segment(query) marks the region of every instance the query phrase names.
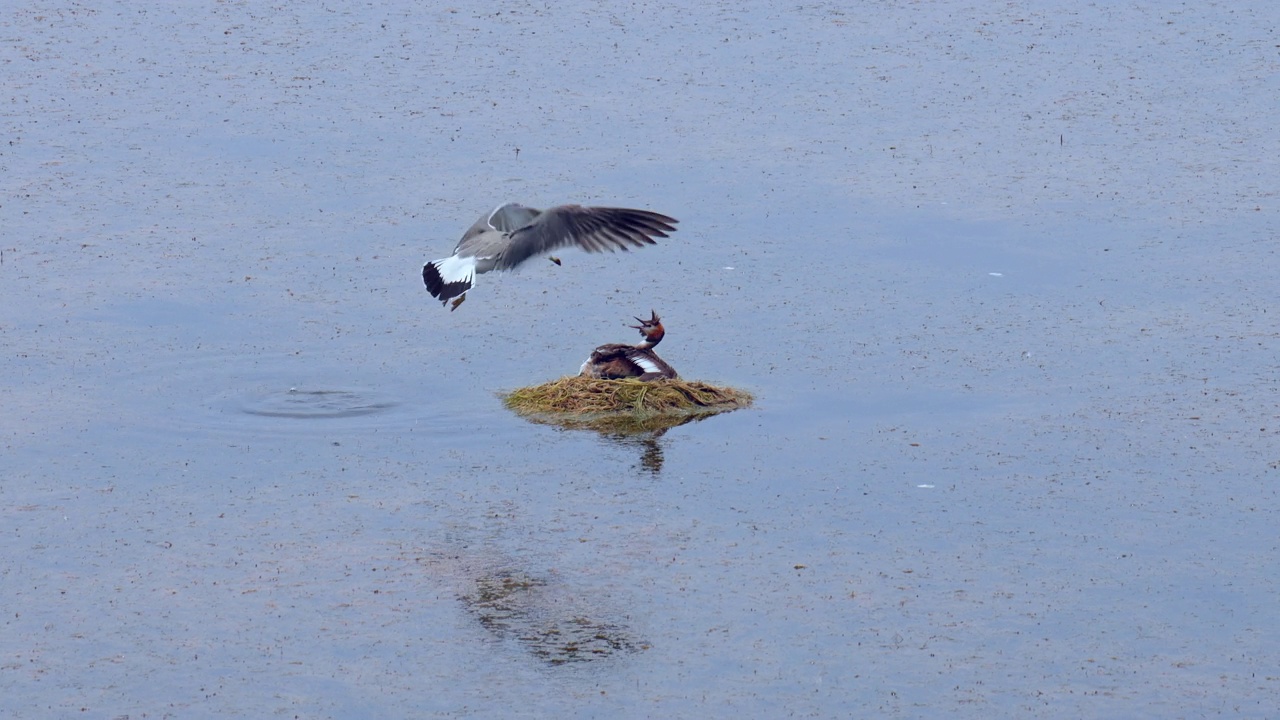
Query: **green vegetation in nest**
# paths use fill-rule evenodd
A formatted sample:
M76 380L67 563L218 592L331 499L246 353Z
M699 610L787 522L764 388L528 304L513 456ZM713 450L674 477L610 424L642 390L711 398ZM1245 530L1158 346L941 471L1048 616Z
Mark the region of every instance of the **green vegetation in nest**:
M746 391L677 379L644 381L634 379L608 380L571 376L539 385L517 389L504 397L505 404L515 412L531 420L569 427L580 427L619 432L638 432L670 427L713 414L749 406L754 398Z

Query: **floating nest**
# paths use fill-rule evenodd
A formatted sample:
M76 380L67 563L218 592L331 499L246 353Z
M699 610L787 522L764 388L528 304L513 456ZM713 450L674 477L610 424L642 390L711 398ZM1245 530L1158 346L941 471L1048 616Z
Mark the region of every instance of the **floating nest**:
M504 396L504 402L511 410L532 421L572 428L585 428L614 433L634 433L659 431L716 414L749 406L753 400L752 394L737 389L677 379L668 380L640 381L635 379L605 380L570 375L548 383L518 389Z

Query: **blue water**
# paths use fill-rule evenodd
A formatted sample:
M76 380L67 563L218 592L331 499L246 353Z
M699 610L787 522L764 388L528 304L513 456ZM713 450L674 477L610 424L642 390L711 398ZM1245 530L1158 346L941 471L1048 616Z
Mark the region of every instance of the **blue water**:
M585 717L1268 717L1277 705L1276 409L1274 133L1274 10L1258 7L970 7L952 3L867 7L505 5L381 8L115 5L19 8L0 21L1 112L0 381L0 708L7 717ZM573 373L594 345L634 339L624 322L653 308L667 323L662 355L685 376L751 390L756 406L639 438L529 424L501 407L501 392ZM444 255L479 214L508 199L540 206L571 201L651 208L682 220L673 238L627 256L564 252L509 275L486 274L455 313L421 289L420 263ZM476 601L502 577L529 580L498 605Z

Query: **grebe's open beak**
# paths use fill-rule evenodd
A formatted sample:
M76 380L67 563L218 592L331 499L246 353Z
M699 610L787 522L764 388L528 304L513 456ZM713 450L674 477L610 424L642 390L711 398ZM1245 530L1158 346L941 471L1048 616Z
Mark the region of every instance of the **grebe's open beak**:
M651 310L651 319L646 321L638 317L632 316L641 325L635 326L627 326L635 329L642 330L653 327L659 324L660 320L655 311Z

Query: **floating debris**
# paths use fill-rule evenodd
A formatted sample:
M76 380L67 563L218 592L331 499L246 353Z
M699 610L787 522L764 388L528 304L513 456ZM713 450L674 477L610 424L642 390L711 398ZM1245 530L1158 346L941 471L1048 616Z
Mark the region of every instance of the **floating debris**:
M572 375L540 385L517 389L502 398L509 409L534 422L617 433L635 433L662 430L716 414L750 406L754 398L750 393L732 388L716 386L701 382L672 379L641 381L636 379L604 380Z

